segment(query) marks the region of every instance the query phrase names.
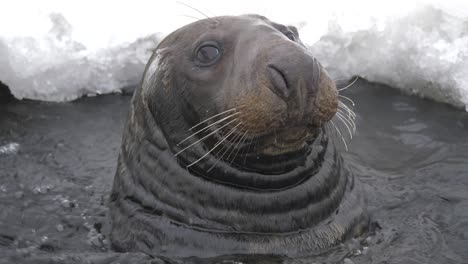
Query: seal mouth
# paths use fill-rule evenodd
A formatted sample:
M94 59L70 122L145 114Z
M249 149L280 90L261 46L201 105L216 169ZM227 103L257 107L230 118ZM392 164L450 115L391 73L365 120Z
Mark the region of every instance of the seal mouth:
M232 126L228 126L218 130L216 125L204 133L214 133L214 138L211 140L207 139L208 149L220 142L224 140L223 144L227 147L219 147L213 152L220 156L227 149L236 149L237 156L255 156L259 155L264 156L280 156L303 152L309 145L313 143L316 138L320 133L320 128L310 124L297 124L293 126L275 128L271 128L268 132L260 134L249 134L248 131L239 130L229 136Z
M272 156L282 155L299 151L307 147L315 138L318 132L318 129L306 126L297 126L295 127L291 127L279 129L275 129L273 132L261 137L259 142L261 142L259 152L260 150L261 154Z

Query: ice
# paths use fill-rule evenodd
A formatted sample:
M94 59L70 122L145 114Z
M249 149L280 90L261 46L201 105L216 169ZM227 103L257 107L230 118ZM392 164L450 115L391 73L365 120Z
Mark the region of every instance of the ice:
M432 6L425 6L416 9L408 15L395 19L386 21L382 28L375 25L367 29L351 32L344 32L338 23L332 22L328 33L311 46L312 51L327 68L342 78L348 78L358 75L368 80L387 84L401 89L409 93L418 95L464 108L468 111L468 19L458 18Z
M29 37L19 37L11 38L6 41L0 39L0 80L9 86L14 96L18 98L26 98L50 101L60 101L71 100L86 94L99 94L117 91L124 87L138 83L145 63L158 42L159 38L156 34L137 39L132 42L106 48L88 49L81 43L72 38L72 27L62 14L52 13L48 16L52 24L50 30L47 34L39 38Z
M30 1L18 0L2 4L2 15L0 19L0 81L8 85L15 97L54 101L72 100L81 96L114 92L139 83L145 64L160 39L178 27L208 15L234 15L246 13L259 13L281 23L296 25L300 29L301 37L311 50L336 78L348 78L357 75L372 81L388 84L408 92L468 109L468 2L461 0L444 2L416 0L374 1L297 1L291 0L286 4L281 1L253 1L241 0L220 3L214 0L186 1L182 4L172 1L137 0L131 1L62 1L58 0Z

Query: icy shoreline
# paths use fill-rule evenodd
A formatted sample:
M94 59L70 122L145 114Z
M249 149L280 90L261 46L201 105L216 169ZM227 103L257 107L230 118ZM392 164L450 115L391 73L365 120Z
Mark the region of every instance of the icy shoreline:
M369 30L362 30L354 32L343 32L339 25L334 24L330 27L330 31L317 42L311 46L312 51L327 68L336 73L342 78L350 78L355 75L362 77L372 82L377 82L401 89L408 93L450 104L468 111L468 19L464 20L451 16L439 9L428 6L417 10L409 15L395 21L389 21L380 29L376 27Z
M357 75L370 81L382 83L401 89L409 93L447 103L468 110L468 3L465 11L455 4L447 4L443 7L436 5L407 4L407 9L402 11L379 9L362 10L362 5L347 13L331 4L321 9L334 11L310 18L304 13L297 13L300 18L280 16L271 11L264 13L273 20L298 26L304 42L310 45L311 50L336 78L348 78ZM152 24L139 17L151 13L151 9L143 14L130 14L123 23L117 14L106 16L105 24L94 32L95 24L100 18L99 10L94 10L87 23L86 17L63 6L24 14L30 20L16 29L0 27L0 81L8 85L15 97L49 101L69 101L85 95L102 94L120 91L124 87L137 84L140 80L144 67L152 51L163 36L179 26L191 22L186 19L168 26L168 16L162 16ZM18 23L22 18L12 10L0 22ZM232 14L255 12L256 10L235 10ZM300 9L304 2L297 2L296 10ZM34 28L30 28L28 23L35 23ZM149 1L142 0L140 4L148 4ZM115 7L126 8L128 4ZM107 6L99 6L103 11ZM17 7L16 13L22 10Z

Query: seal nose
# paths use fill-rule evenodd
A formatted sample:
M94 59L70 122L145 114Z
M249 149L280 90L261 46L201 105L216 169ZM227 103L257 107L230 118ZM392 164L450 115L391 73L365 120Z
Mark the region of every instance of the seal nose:
M270 78L272 82L272 90L279 96L285 99L286 99L290 96L291 92L290 88L288 85L288 81L285 74L283 72L273 65L268 65L268 71L270 75Z
M318 82L320 70L319 65L315 58L304 52L293 52L288 55L282 56L281 60L277 60L269 63L267 67L271 83L270 89L277 95L285 100L290 99L295 94L300 96L304 96L316 94L318 87Z

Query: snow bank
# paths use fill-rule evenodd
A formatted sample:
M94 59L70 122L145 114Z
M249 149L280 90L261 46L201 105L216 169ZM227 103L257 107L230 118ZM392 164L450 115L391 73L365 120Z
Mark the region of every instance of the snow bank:
M83 95L115 92L139 82L145 64L161 37L179 27L208 15L235 15L245 13L259 13L279 22L298 26L303 40L326 67L339 78L347 78L358 75L370 80L388 84L406 91L460 107L468 107L468 3L462 0L441 2L416 0L380 1L317 1L288 1L287 5L279 1L251 1L243 0L219 3L213 0L183 2L199 10L171 1L138 0L128 1L62 1L58 0L26 1L13 0L2 4L2 15L0 19L0 81L8 85L16 97L54 101L72 100Z
M408 15L401 18L386 21L381 29L376 24L368 29L351 32L344 32L337 22L330 23L330 31L311 47L314 53L325 66L343 78L348 78L358 75L368 80L387 84L401 89L409 93L418 95L464 108L468 111L468 19L458 18L431 6L426 6L415 10Z

